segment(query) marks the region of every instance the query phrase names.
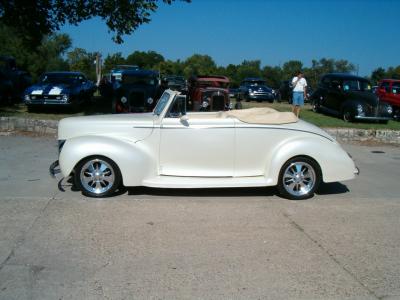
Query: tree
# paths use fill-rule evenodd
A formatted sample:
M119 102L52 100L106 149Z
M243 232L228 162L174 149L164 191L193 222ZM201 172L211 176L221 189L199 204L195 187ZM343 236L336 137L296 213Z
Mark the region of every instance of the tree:
M183 61L184 68L183 72L184 74L187 78L193 75L215 75L216 69L216 65L214 61L210 56L206 55L195 54Z
M386 77L386 73L384 68L380 67L372 71L371 76L371 81L375 84L376 84L382 79Z
M18 67L29 72L32 76L34 81L45 71L68 70L69 66L63 57L65 53L71 46L71 40L69 36L65 34L55 34L44 37L40 45L34 50L26 49L22 40L16 33L14 29L0 24L0 39L7 42L0 44L0 55L12 56L16 59Z
M249 77L261 77L261 72L260 68L261 62L260 60L245 60L238 66L237 71L237 75L239 80L241 81L246 78Z
M287 80L291 79L300 69L301 71L303 67L303 63L301 61L295 60L291 60L289 61L284 63L282 69L282 78L286 79Z
M34 48L39 45L43 36L51 34L59 30L61 26L67 23L77 25L81 22L96 17L101 18L106 24L111 32L115 33L113 40L119 44L123 42L122 36L134 32L140 25L151 22L150 15L158 9L158 0L92 0L80 1L58 0L41 0L31 1L9 0L0 0L0 22L15 29L19 37L23 38L24 42ZM166 4L170 4L176 0L161 0ZM186 2L190 2L190 0L180 0Z
M69 64L71 72L72 71L78 71L82 72L90 78L90 79L95 80L96 76L95 69L95 64L94 64L96 57L96 53L92 52L88 52L84 49L80 48L76 48L72 51L67 53L67 60Z
M266 82L269 87L278 88L279 88L280 84L280 83L282 80L282 71L280 67L277 67L265 66L262 71L263 77L265 78Z
M126 62L125 58L123 57L121 52L118 52L114 54L108 54L106 58L104 60L104 73L110 72L112 68L113 68L117 65L125 64Z
M127 64L136 65L140 67L138 68L145 69L153 69L160 63L164 61L164 57L160 54L154 51L149 51L145 52L141 51L135 51L126 58L126 62Z
M400 79L400 65L396 67L390 67L387 69L386 76L384 77L395 79Z

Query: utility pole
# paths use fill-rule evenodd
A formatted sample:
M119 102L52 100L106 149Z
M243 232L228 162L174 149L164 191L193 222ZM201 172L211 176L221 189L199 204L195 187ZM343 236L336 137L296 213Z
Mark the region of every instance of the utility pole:
M96 64L96 85L99 86L102 76L102 62L101 55L98 51L96 54L95 66Z

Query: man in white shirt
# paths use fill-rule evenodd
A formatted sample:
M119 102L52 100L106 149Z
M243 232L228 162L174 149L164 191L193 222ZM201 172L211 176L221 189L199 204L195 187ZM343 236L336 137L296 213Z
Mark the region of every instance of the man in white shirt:
M300 107L304 105L304 99L306 96L306 90L307 84L306 80L303 76L303 75L302 71L298 71L296 76L292 79L293 94L292 98L292 102L293 106L292 111L297 117L299 117L300 109Z

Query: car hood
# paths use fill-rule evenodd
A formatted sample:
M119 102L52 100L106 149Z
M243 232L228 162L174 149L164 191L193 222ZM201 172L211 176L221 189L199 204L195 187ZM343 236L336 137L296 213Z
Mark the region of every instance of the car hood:
M70 89L71 89L71 85L67 84L47 83L49 84L37 84L33 85L28 88L27 89L25 93L27 94L38 95L57 95L69 93Z
M264 86L248 86L248 90L251 91L256 91L265 92L272 93L272 89L268 87Z
M364 101L370 105L372 106L376 106L378 104L379 100L376 94L372 93L373 92L361 91L349 91L347 92L346 93L346 98L349 100L359 100Z
M133 114L115 114L91 116L71 117L63 119L59 122L58 129L58 140L66 140L75 137L93 135L105 135L117 138L125 138L134 141L140 140L150 135L153 129L154 119L159 118L151 113L137 113Z

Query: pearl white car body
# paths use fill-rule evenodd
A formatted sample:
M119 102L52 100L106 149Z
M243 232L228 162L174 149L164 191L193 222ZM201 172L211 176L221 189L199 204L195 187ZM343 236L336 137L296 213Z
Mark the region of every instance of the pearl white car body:
M153 113L108 115L65 118L59 122L58 137L60 146L59 165L63 177L73 175L77 185L85 195L96 197L110 196L121 186L141 186L161 188L209 188L277 186L282 196L293 199L304 199L312 196L320 181L329 182L349 180L354 178L358 171L353 161L337 142L323 130L302 120L297 120L290 123L260 124L245 122L224 112L186 112L184 105L185 99L178 92L166 90L160 99ZM171 111L178 103L181 112Z

